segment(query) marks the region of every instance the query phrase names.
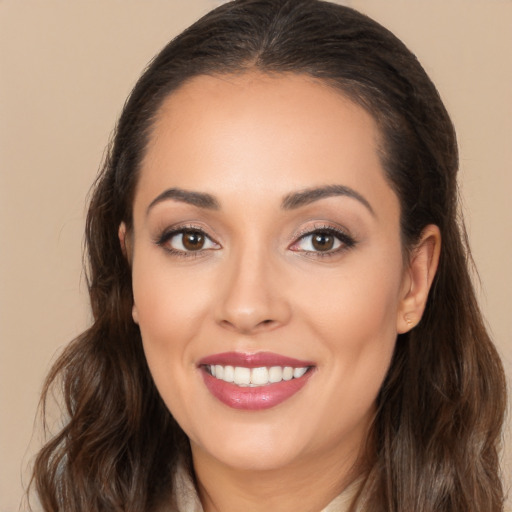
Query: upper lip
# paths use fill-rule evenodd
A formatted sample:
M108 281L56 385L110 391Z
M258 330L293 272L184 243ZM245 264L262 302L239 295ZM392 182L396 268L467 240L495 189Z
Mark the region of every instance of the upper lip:
M236 366L252 368L279 366L285 367L287 366L297 368L315 366L311 361L301 360L269 352L246 353L238 352L226 352L224 353L213 354L202 358L197 365L209 365Z

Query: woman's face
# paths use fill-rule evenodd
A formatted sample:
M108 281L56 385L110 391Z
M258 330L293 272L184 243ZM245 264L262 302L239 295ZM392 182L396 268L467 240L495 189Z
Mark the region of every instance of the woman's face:
M371 116L335 90L304 76L249 73L237 76L198 76L170 96L161 107L143 163L134 201L134 230L128 241L133 267L134 320L139 324L149 368L164 401L191 441L194 458L205 457L231 467L251 469L276 469L295 464L356 458L374 413L376 397L390 363L403 312L403 299L410 284L404 267L399 228L399 201L385 178L378 155L379 133Z

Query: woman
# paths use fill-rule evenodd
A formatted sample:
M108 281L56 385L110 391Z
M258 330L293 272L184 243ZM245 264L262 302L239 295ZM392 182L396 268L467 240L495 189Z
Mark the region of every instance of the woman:
M504 373L480 315L468 271L464 230L457 220L457 150L454 130L436 90L413 55L388 31L352 9L312 0L238 0L214 10L166 46L140 78L123 110L108 157L93 193L86 227L93 326L69 346L50 374L46 387L61 379L70 421L42 450L35 465L34 479L44 510L206 510L239 510L500 511L503 505L497 451L505 401Z

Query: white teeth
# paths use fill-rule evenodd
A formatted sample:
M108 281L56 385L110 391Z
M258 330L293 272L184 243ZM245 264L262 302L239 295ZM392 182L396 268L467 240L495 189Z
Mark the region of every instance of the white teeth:
M224 370L223 380L227 382L234 382L234 367L232 366L226 366L225 365Z
M272 383L276 383L281 381L283 377L283 371L282 367L276 366L269 368L269 382Z
M308 368L295 368L293 371L293 377L295 378L299 378L303 376L306 373L307 369Z
M268 384L269 380L269 372L267 368L265 367L260 367L258 368L253 368L251 371L251 384L258 385L263 385Z
M292 379L293 377L293 368L291 367L285 367L283 370L283 380L287 381Z
M251 382L251 371L249 368L243 367L235 367L234 370L234 383L238 385L244 386L248 386Z
M220 380L224 380L225 382L234 383L239 386L245 387L249 386L254 387L263 386L283 381L288 381L294 378L300 378L308 371L308 367L299 367L299 368L275 366L269 368L265 367L261 367L253 368L216 365L211 365L208 367L212 376Z

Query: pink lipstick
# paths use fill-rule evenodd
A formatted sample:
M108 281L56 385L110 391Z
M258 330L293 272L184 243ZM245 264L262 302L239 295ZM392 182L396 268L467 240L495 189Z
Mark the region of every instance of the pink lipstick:
M198 365L206 386L212 395L225 404L235 409L254 410L260 410L273 407L283 402L298 392L308 381L313 372L314 365L311 361L299 360L268 352L263 352L251 354L235 352L228 352L208 356L202 359Z

